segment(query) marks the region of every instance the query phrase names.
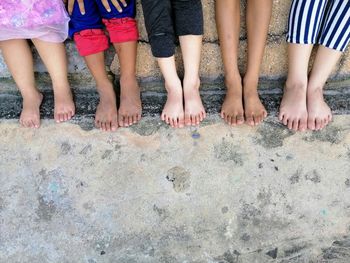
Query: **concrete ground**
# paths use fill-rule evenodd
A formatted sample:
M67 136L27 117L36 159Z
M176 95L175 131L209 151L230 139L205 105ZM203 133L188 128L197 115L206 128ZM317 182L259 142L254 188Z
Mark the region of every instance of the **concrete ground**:
M322 132L292 133L283 127L271 116L261 127L253 128L246 126L231 128L223 124L219 118L212 115L201 127L173 130L160 123L158 118L147 117L138 125L112 134L90 129L91 119L80 120L75 123L57 125L50 121L44 121L42 128L36 131L20 128L15 121L0 120L0 262L81 262L88 263L111 262L151 262L180 263L286 262L350 262L350 115L336 116L334 123Z

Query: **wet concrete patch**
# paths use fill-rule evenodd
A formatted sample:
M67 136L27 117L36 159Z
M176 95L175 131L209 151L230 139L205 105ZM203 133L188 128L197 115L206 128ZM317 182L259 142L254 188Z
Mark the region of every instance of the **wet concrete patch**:
M214 152L215 158L223 162L227 162L232 161L235 165L239 166L243 166L244 162L244 158L241 147L240 146L227 141L223 138L221 143L214 145Z
M134 132L141 136L150 136L154 134L162 127L168 128L169 127L159 120L153 119L148 119L146 120L141 120L141 122L136 125L131 126L130 129Z
M255 140L258 144L268 149L275 148L283 146L283 141L287 138L293 135L294 133L290 131L284 126L280 123L272 120L271 119L266 121L258 128L257 132L259 135L259 137L256 137Z
M332 245L328 248L326 248L322 249L322 253L319 258L319 259L324 261L326 262L335 263L339 262L342 263L349 262L350 256L350 238L348 237L344 237L344 239L338 241L334 241Z
M344 139L346 133L346 129L343 128L345 127L332 126L328 126L328 127L321 131L313 132L309 135L303 137L303 140L309 142L319 141L324 142L328 142L332 144L337 144L341 143Z

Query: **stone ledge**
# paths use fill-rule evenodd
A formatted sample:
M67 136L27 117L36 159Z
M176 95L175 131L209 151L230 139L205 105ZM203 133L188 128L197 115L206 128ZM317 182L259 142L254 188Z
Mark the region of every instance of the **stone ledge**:
M141 85L142 89L142 93L143 111L144 115L159 115L166 100L166 94L161 83L157 82L149 82ZM325 95L327 101L335 114L350 114L350 86L348 82L331 82L328 86ZM88 117L89 118L94 116L98 102L98 95L95 89L87 88L83 88L76 86L73 90L76 103L76 118ZM7 89L7 90L0 92L0 119L9 119L18 118L21 110L21 97L19 93L12 88ZM221 107L225 94L225 90L222 83L216 84L204 84L201 93L206 109L209 114L217 114ZM274 82L262 82L262 86L260 90L260 94L264 104L270 114L275 115L278 111L279 105L282 95L282 87L281 82L276 81ZM42 91L44 95L44 101L42 106L41 113L43 118L53 118L53 95L52 90L42 84ZM118 95L118 86L116 89Z

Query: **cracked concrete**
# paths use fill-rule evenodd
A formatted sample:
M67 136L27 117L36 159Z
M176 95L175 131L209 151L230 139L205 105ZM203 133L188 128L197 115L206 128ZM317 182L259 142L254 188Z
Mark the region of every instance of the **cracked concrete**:
M350 261L350 115L337 116L330 127L321 132L293 133L288 131L271 116L261 127L251 128L246 126L231 128L223 124L219 118L211 116L201 127L173 130L162 124L156 118L146 117L139 125L110 134L92 130L83 130L85 120L77 120L78 124L55 125L52 121L44 121L42 128L36 131L19 128L15 121L0 120L0 262L146 262L187 263L280 262L329 262L346 263Z

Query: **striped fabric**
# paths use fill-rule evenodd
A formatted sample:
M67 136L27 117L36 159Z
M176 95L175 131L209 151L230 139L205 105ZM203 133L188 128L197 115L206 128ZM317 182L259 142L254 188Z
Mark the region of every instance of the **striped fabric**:
M341 51L345 50L350 41L350 0L293 0L291 7L289 18L287 40L289 43L300 44L319 44L329 48Z

